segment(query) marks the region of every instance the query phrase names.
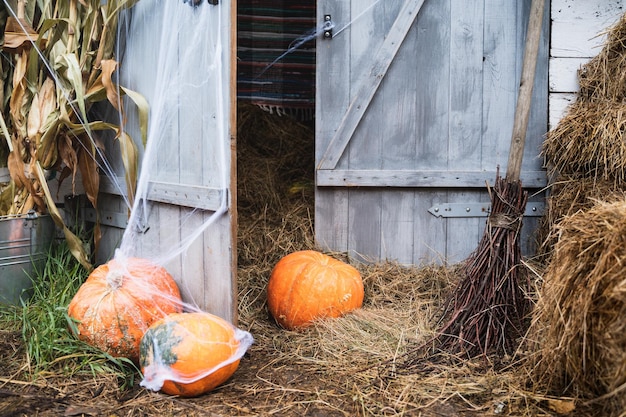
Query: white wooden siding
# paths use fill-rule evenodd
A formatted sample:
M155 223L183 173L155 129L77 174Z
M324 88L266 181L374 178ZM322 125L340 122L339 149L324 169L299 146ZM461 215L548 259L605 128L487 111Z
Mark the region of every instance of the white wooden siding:
M606 39L606 32L621 16L626 10L626 0L551 0L551 17L552 21L549 80L550 95L549 104L549 119L551 128L555 127L558 122L567 110L568 106L575 100L578 87L577 71L584 64L599 53Z

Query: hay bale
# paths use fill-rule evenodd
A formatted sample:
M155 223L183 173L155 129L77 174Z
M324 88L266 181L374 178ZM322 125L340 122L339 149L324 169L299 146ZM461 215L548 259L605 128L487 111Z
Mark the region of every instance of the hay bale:
M626 200L626 183L616 183L612 181L583 177L560 175L552 182L549 195L546 199L546 208L537 230L538 248L536 254L538 259L547 264L558 239L558 231L556 227L565 218L581 211L586 211L592 208L598 201L613 202Z
M598 55L582 66L578 74L579 82L579 98L586 101L603 101L607 100L615 102L620 102L626 99L626 72L624 71L626 67L626 13L612 26L606 31L607 37L602 49Z
M566 175L590 178L618 183L623 182L626 177L626 103L615 101L587 101L579 99L571 105L567 113L555 128L548 132L542 146L542 151L552 175ZM626 75L626 66L623 70Z
M607 30L607 38L601 52L580 68L578 73L579 89L577 100L570 106L565 116L554 129L547 133L542 152L552 174L573 175L622 182L626 176L626 146L625 142L626 124L626 14L619 21Z
M547 267L529 333L530 349L536 353L530 356L528 372L536 391L559 396L568 395L583 403L595 403L595 407L601 407L604 415L617 415L626 410L626 200L612 203L600 202L588 211L578 212L564 219L558 227L560 235L551 263Z

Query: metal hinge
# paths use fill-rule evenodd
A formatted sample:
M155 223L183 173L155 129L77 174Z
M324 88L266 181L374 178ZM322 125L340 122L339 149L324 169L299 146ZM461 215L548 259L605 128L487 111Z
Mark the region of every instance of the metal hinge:
M454 217L486 217L490 214L491 204L489 203L444 203L442 204L435 205L428 209L431 214L437 217L451 218ZM524 216L528 217L535 216L542 216L544 211L545 203L537 202L529 202L526 206Z

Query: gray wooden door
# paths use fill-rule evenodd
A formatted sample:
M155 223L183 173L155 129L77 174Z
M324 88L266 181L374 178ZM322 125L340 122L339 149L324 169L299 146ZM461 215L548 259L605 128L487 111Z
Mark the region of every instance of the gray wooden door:
M148 141L158 143L152 155L142 154L142 176L149 175L145 219L141 225L142 231L133 236L134 254L158 260L176 279L185 301L233 322L236 318L236 261L234 193L235 173L231 149L234 110L233 32L235 13L230 2L220 2L216 6L203 1L196 7L181 1L140 0L133 8L128 19L122 22L120 36L126 40L121 43L120 58L121 84L142 94L151 106ZM111 259L119 245L127 245L123 233L137 224L128 225L128 208L123 197L126 190L116 185L123 184L124 167L119 157L119 143L111 138L107 146L114 175L102 175L100 205L103 234L98 254L98 263ZM132 101L126 100L127 130L137 143L141 141L139 123ZM167 72L166 65L173 62L180 63L174 71ZM177 14L181 8L184 15L180 20ZM146 166L146 159L150 165L149 174Z
M458 262L469 255L483 234L489 203L486 182L494 185L497 166L505 173L518 90L530 1L490 0L318 0L319 25L327 20L332 31L319 39L317 45L316 184L315 230L318 243L328 249L347 252L357 259L366 261L393 260L406 264ZM532 195L547 183L539 154L542 137L547 128L547 89L549 12L546 11L521 179ZM543 197L539 194L532 197L525 216L522 243L526 255L533 251L533 232L536 227Z

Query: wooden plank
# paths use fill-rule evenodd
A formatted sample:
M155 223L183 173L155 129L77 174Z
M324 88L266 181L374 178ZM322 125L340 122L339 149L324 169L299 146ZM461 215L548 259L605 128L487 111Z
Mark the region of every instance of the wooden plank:
M447 221L440 219L428 214L428 209L436 203L443 201L448 201L447 192L440 189L433 189L426 193L415 193L415 202L412 210L413 216L413 226L414 246L413 262L415 265L436 263L437 264L443 264L447 263L446 254L446 237L448 233Z
M208 258L204 251L204 233L196 238L185 247L185 241L203 227L205 215L195 210L193 200L197 200L199 206L206 207L206 200L200 190L205 183L203 176L204 171L218 171L213 159L207 159L210 142L217 142L222 139L206 128L206 114L218 114L215 104L204 97L210 93L206 80L208 71L198 71L197 68L209 68L214 58L213 48L209 48L200 54L183 45L194 35L194 23L178 28L179 61L187 64L180 67L176 75L178 104L176 114L178 133L176 137L179 148L177 160L178 179L168 184L166 179L150 184L147 194L151 201L161 201L178 206L178 241L171 246L175 248L186 248L176 258L179 269L180 285L184 301L205 311L207 307L205 300L206 294L210 287L206 284ZM190 188L198 188L198 192L190 193ZM210 312L220 315L224 312ZM221 71L220 67L211 71ZM176 189L177 185L181 186L180 190ZM217 95L217 91L212 92Z
M550 55L554 57L591 57L597 55L606 38L606 30L620 18L626 7L626 1L622 0L551 0L552 36Z
M447 226L447 232L445 242L445 258L448 262L453 263L459 262L466 258L476 249L485 229L485 220L477 217L475 218L449 218L446 220ZM448 192L448 202L452 202L459 203L480 201L485 195L485 191L470 191L460 188L458 192Z
M450 65L450 0L436 2L430 1L424 4L417 18L417 41L414 61L416 78L416 100L418 104L416 110L415 118L416 142L416 158L414 169L431 169L435 170L446 169L448 165L447 152L449 131L450 85L449 81Z
M469 2L462 0L452 0L451 5L451 24L450 65L449 81L451 86L450 93L448 159L448 165L458 170L475 169L480 167L481 156L482 124L483 40L484 25L483 12L485 6L483 0Z
M376 55L366 77L362 81L357 93L352 100L349 108L322 158L317 166L321 169L331 169L336 166L361 119L367 109L372 98L375 94L391 63L425 0L407 0L389 32L386 36L385 41Z
M179 184L167 182L150 181L148 196L150 201L160 202L182 206L215 211L220 207L223 197L227 190L223 190L209 187L184 184Z
M316 45L316 53L318 65L316 73L316 84L320 87L316 88L316 105L315 144L315 157L316 163L320 160L334 134L336 126L340 124L343 115L350 103L350 68L352 64L353 57L350 51L352 34L351 30L347 30L331 40L319 40ZM348 247L348 190L340 188L326 189L316 188L315 197L315 233L316 243L326 249L346 252ZM351 1L319 0L317 8L317 21L322 23L325 13L334 16L345 16L348 23L351 19Z
M202 176L203 184L210 188L226 187L228 194L221 193L217 213L206 211L202 222L212 221L204 231L196 249L204 260L202 280L204 284L203 297L200 301L204 309L235 323L237 319L236 252L236 230L230 222L236 220L232 211L234 205L228 205L229 198L236 194L236 182L231 182L236 174L235 166L230 164L237 154L227 154L231 151L231 126L229 122L234 116L230 111L236 111L234 96L230 86L236 84L236 66L232 66L233 62L228 59L230 54L222 55L213 55L211 65L215 66L214 77L220 80L216 94L212 94L207 90L202 96L202 106L221 117L210 118L206 124L204 161ZM219 14L215 14L212 26L221 28L221 37L224 41L224 51L230 51L229 42L234 42L237 37L229 38L231 32L230 25L222 23L236 18L236 6L231 2L229 7L235 8L233 12L228 11L223 2L218 6ZM218 213L227 208L229 212L222 215ZM221 293L228 296L215 296Z
M448 168L456 170L475 170L480 169L482 148L483 68L484 18L485 0L468 2L461 0L452 0L450 16L451 35L450 54L450 95L448 157ZM464 219L451 218L446 220L447 226L445 257L453 259L470 252L476 244L479 234L479 220L474 218ZM467 192L465 187L450 189L448 193L448 201L471 201L476 198L475 193Z
M359 262L375 262L380 260L381 250L381 213L382 195L377 192L368 192L368 190L350 189L348 193L350 201L349 210L349 215L348 254L354 259Z
M549 120L549 128L552 129L556 127L563 116L565 116L570 106L576 101L577 97L577 93L550 93Z
M225 255L230 257L230 265L228 266L230 274L230 292L232 295L229 306L227 308L231 313L232 318L231 321L236 327L238 324L238 265L238 237L237 186L238 182L237 171L237 63L237 0L231 0L230 5L230 14L229 23L230 31L228 35L230 47L230 54L227 73L230 79L230 84L227 100L230 118L229 119L227 134L229 135L230 167L229 195L228 202L229 211L227 221L230 227L229 233L230 237L230 243L229 248L222 248L231 250ZM225 307L222 311L226 311Z
M350 86L358 85L369 73L362 71L371 65L370 51L380 50L385 38L374 34L386 34L397 16L397 10L389 14L388 3L375 0L352 0L351 15L360 17L353 21L351 28L351 53L353 57L350 69ZM368 190L352 190L348 194L348 212L349 226L348 253L359 261L368 261L361 255L368 255L378 260L381 250L381 238L382 198L379 193ZM363 117L348 142L341 166L362 167L381 169L383 161L383 126L381 122L385 115L384 108L386 104L385 96L381 92L386 90L388 83L384 79L385 88L381 88L372 98Z
M397 187L408 188L422 187L445 188L483 188L487 182L493 185L496 177L496 170L484 171L428 170L365 170L353 169L351 170L317 170L316 175L316 186L321 187ZM522 171L521 179L525 188L543 188L546 184L546 171L540 171Z
M549 2L546 2L543 17L542 31L539 48L539 58L536 65L535 80L535 85L533 90L529 123L527 129L526 141L522 166L522 171L533 171L543 169L543 160L539 155L540 151L548 125L548 67L549 41L550 27Z
M348 188L316 188L315 199L315 241L322 249L331 251L346 252L348 251Z
M101 232L102 232L99 249L95 254L95 264L98 265L105 263L114 257L116 248L118 248L124 231L125 230L114 227L101 227ZM101 194L99 197L99 209L103 211L109 211L127 214L128 212L127 207L122 198L116 195L109 195Z
M383 169L416 169L417 157L416 135L417 91L417 79L420 75L415 66L416 60L415 51L418 51L418 35L417 24L412 24L383 82L384 93L381 97L382 107L379 119L375 122L382 129L378 139L380 143L382 161L379 166ZM381 194L381 210L380 259L393 259L397 262L408 265L413 264L414 242L414 230L412 226L414 215L413 207L415 200L415 191L410 189L396 190L385 189L377 191ZM399 12L400 2L385 2L386 16L396 16ZM388 136L385 132L392 133Z
M578 70L589 61L589 58L580 58L550 58L549 63L549 89L550 93L570 93L579 91L578 74Z
M448 158L447 151L449 132L449 114L451 85L449 81L450 65L451 27L450 21L451 11L451 0L426 2L420 11L416 21L417 43L414 56L417 97L417 105L415 117L416 128L416 162L411 168L416 171L442 171L448 169ZM413 219L412 231L413 237L413 264L444 263L446 254L447 222L426 214L434 202L447 201L448 191L430 186L414 191L414 199L412 211Z
M510 86L517 85L519 79L516 67L517 35L518 21L517 4L508 0L498 0L490 2L489 7L485 7L484 55L485 59L483 69L482 137L481 146L481 169L492 171L498 166L505 162L509 151L509 140L513 125L516 90Z
M414 211L415 193L411 190L385 189L387 190L380 190L382 205L380 259L393 259L401 264L409 265L414 263L414 230L413 226L414 218L421 214Z

